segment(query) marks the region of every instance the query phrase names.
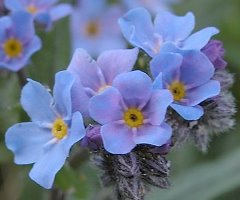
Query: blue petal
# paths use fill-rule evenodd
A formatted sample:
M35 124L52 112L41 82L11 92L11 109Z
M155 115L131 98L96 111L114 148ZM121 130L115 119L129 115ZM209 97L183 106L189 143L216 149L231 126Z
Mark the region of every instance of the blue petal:
M41 123L48 122L53 122L56 117L52 107L53 105L53 101L52 97L45 87L39 83L34 81L30 79L28 79L29 82L23 87L21 97L21 103L24 109L30 117L32 121Z
M204 113L203 108L200 106L199 105L195 106L187 106L176 104L173 103L172 105L171 103L171 107L180 115L186 120L198 120Z
M113 82L113 86L118 89L123 97L125 102L127 106L131 107L135 107L142 106L146 104L150 98L152 89L152 82L149 76L146 74L140 71L136 70L131 72L123 73L119 75L115 78Z
M10 10L11 11L15 11L24 9L22 4L21 1L17 0L5 0L4 3L6 8Z
M41 12L39 13L34 16L34 20L40 25L44 27L47 31L51 29L52 25L51 17L48 12Z
M153 77L157 77L160 72L162 72L162 78L164 83L170 83L175 80L178 80L180 75L180 67L182 63L183 59L182 55L174 53L164 53L164 52L155 56L150 63L150 67Z
M137 59L138 54L139 50L136 48L132 49L122 49L105 51L98 57L97 62L102 71L105 78L106 82L108 85L112 84L113 79L119 74L125 72L131 71Z
M190 12L188 13L184 16L176 16L166 11L162 11L160 12L159 12L155 19L154 23L155 27L155 32L156 32L162 36L164 41L169 41L176 42L184 40L192 31L194 27L195 23L194 15Z
M29 174L30 178L43 187L47 189L49 189L52 187L56 173L61 169L64 164L69 152L65 151L63 144L61 142L57 141L56 143L50 144L50 145L45 152L35 164Z
M163 89L163 85L164 87L162 77L162 72L159 73L159 74L155 79L153 83L153 87L154 91L156 89Z
M153 24L151 18L151 16L146 9L142 8L138 8L131 10L122 17L119 20L119 24L122 32L125 38L132 44L145 50L149 55L153 55L154 54L152 50L154 47L154 33Z
M101 127L101 135L103 140L104 148L109 152L113 154L125 154L130 152L136 145L134 141L133 140L133 135L132 130L122 124L120 124L117 122L114 123L109 123Z
M149 144L159 146L161 146L167 143L171 137L172 133L172 129L171 128L168 124L164 123L163 122L160 126L144 125L137 130L137 133L138 134L134 135L134 142L137 144Z
M149 119L149 123L153 125L159 125L162 123L165 118L165 113L166 115L167 108L173 101L173 97L169 90L154 90L152 93L152 95L148 103L143 109L144 117L147 119Z
M12 26L12 22L10 18L11 17L5 16L3 17L1 17L0 20L0 43L4 42L7 36L7 29Z
M64 3L53 7L50 11L51 20L54 21L58 20L70 14L72 10L72 8L70 4L66 4Z
M16 164L28 164L36 162L42 154L43 152L43 147L52 137L51 131L48 129L39 127L37 124L30 122L28 123L23 123L17 124L13 126L8 129L5 136L5 140L7 148L11 150L14 154L14 160Z
M193 88L187 91L187 95L186 98L188 101L187 105L192 106L194 106L209 98L216 96L219 94L221 89L219 81L211 80L205 84L195 88Z
M71 90L74 82L74 78L72 74L70 72L66 71L60 71L62 72L58 72L55 76L55 83L53 91L53 95L57 112L59 112L60 115L66 119L70 119L72 114L72 105Z
M212 36L220 32L219 31L217 28L213 27L209 27L204 29L203 29L193 34L184 41L183 45L183 49L195 49L199 50L203 48L208 42Z
M101 124L104 124L109 122L118 120L122 119L122 111L123 113L121 106L122 99L121 95L118 90L112 87L111 87L109 88L108 88L100 94L95 96L90 99L89 108L89 112L91 117L95 120Z

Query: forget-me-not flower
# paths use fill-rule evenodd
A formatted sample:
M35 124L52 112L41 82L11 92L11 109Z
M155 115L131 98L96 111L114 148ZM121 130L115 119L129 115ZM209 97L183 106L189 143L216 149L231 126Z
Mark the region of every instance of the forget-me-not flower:
M95 57L105 50L124 48L126 47L126 43L121 33L120 29L118 25L118 19L122 14L121 8L116 5L114 6L109 6L105 0L81 0L78 5L73 11L71 18L72 47L73 51L77 48L83 48L87 50L91 55Z
M100 132L103 140L104 148L111 153L116 154L124 154L128 153L138 144L149 144L159 146L166 144L169 140L173 131L170 126L164 122L166 110L173 100L171 93L167 90L154 90L152 87L152 81L148 75L140 71L133 71L120 74L114 80L112 86L107 89L102 93L91 98L89 108L90 116L95 120L102 125Z
M25 11L31 14L37 22L45 26L47 29L51 28L52 22L56 21L66 16L71 13L72 9L70 5L71 4L67 4L63 3L58 5L54 5L59 1L57 0L5 0L5 5L9 10L14 12L17 11Z
M35 31L32 18L28 13L22 12L16 12L9 16L5 16L0 18L0 66L8 69L12 71L17 71L24 67L28 62L32 54L39 50L41 47L41 42L39 38L35 35Z
M16 164L29 164L34 163L33 167L29 175L33 180L43 187L48 189L52 187L55 175L61 168L63 166L66 159L73 144L85 136L85 130L81 113L77 112L72 113L71 92L74 80L73 76L67 71L57 72L53 93L53 98L45 87L39 83L29 79L28 82L23 88L21 96L21 103L24 109L31 118L32 122L27 122L16 124L8 129L5 138L7 147L14 153L14 159Z
M161 47L166 43L170 42L176 45L176 46L185 50L194 49L200 50L202 48L207 44L211 36L218 33L218 29L212 27L208 27L190 35L194 28L195 22L194 15L190 12L183 16L176 16L167 11L163 11L159 12L153 23L151 16L147 10L142 7L131 10L118 20L123 34L126 39L133 45L143 49L149 56L153 57L160 52Z
M105 90L107 87L111 86L114 79L118 74L125 72L131 71L137 59L138 54L139 50L136 48L132 49L124 49L110 50L106 51L99 55L96 61L92 59L86 51L82 49L78 49L76 50L70 63L67 70L75 75L76 80L74 84L72 92L73 102L73 109L74 111L78 110L87 117L88 115L88 107L89 99Z
M170 44L163 47L163 52L154 57L150 64L151 71L154 78L156 78L154 82L154 88L158 89L162 88L170 90L174 97L174 101L170 106L185 119L188 120L197 120L202 116L204 112L202 108L199 104L205 100L212 97L217 96L220 92L220 85L219 81L211 80L214 74L214 67L207 57L202 53L197 50L190 50L186 51L176 48L174 45Z

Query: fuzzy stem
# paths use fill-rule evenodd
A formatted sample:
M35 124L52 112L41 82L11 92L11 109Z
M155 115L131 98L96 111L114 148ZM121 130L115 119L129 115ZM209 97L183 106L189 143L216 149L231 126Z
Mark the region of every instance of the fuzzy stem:
M65 196L64 192L57 188L53 188L51 191L50 200L65 200L66 199Z
M17 73L19 84L21 87L21 88L27 83L26 78L26 74L24 70L22 69L17 72Z

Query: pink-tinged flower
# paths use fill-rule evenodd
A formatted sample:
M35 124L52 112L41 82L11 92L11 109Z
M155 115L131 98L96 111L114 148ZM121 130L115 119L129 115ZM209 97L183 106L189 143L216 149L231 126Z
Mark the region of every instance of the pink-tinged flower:
M126 43L121 33L120 29L118 25L118 19L122 14L120 7L107 5L106 0L80 0L78 7L75 8L72 14L71 21L72 46L73 52L77 48L82 48L86 49L89 53L95 57L105 50L124 48L126 47Z
M112 86L107 89L102 93L91 98L89 108L90 116L95 120L102 125L100 132L103 140L104 148L111 153L116 154L124 154L128 153L138 144L149 144L157 146L161 146L168 143L172 133L172 130L169 125L164 122L166 110L173 100L171 93L167 90L156 90L152 89L152 81L148 75L140 71L133 71L131 72L123 73L117 76L114 80Z
M204 114L204 110L199 104L205 100L217 96L220 92L220 85L219 81L211 80L214 74L214 68L212 64L209 60L204 54L199 51L195 50L190 50L186 51L178 49L174 45L170 44L163 47L163 52L154 57L150 64L151 71L154 78L156 78L154 82L154 88L159 89L169 89L173 95L174 101L171 105L172 108L186 120L197 120Z
M0 66L12 71L17 71L24 67L28 62L33 53L37 52L41 47L41 42L39 38L35 34L34 26L32 17L28 13L24 12L16 12L11 15L0 18Z
M227 63L223 58L225 51L223 47L223 43L221 41L215 40L211 40L207 43L208 44L201 49L201 50L209 59L213 64L216 69L225 69L227 65Z
M47 30L48 29L52 27L52 22L56 21L70 14L72 10L70 4L67 4L63 3L58 5L54 5L59 1L57 0L5 0L5 5L9 10L14 12L17 11L25 11L31 14L37 22L45 26Z
M96 61L92 59L86 51L82 49L77 49L74 54L70 64L67 70L74 74L76 78L73 88L72 92L73 102L73 107L74 111L78 110L86 116L88 116L88 107L89 99L105 90L107 87L111 86L114 79L118 74L125 72L131 71L136 61L138 54L138 48L132 49L122 49L105 51L98 57Z

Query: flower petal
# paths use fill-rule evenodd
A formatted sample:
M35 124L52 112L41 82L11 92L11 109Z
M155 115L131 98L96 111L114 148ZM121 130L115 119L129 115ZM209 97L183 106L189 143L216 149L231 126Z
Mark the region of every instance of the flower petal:
M39 83L34 81L30 79L28 79L29 82L23 87L20 101L24 109L30 117L31 118L33 122L38 122L42 123L47 122L53 122L56 116L53 110L53 101L52 97L45 87Z
M173 97L169 90L156 90L152 92L152 95L149 101L145 107L143 109L144 114L145 118L149 119L149 123L153 125L160 125L163 121L165 118L165 113L166 115L167 108L173 101Z
M8 149L10 149L14 154L14 162L17 164L28 164L36 162L39 158L40 156L43 152L43 146L53 137L51 133L50 129L42 128L37 125L37 124L30 122L26 123L20 123L13 126L8 129L5 136L5 141Z
M172 129L171 128L168 124L164 123L163 123L159 126L145 125L137 130L137 133L135 134L133 139L136 144L149 144L159 146L161 146L167 143L171 137L172 133Z
M107 151L113 154L125 154L130 152L136 145L132 138L133 137L131 129L130 129L122 124L116 122L114 123L110 123L105 125L101 127L101 133L103 141L104 147Z
M186 106L173 103L172 105L171 103L171 107L180 115L186 120L198 120L204 113L203 108L200 106L199 105L195 106Z
M122 112L123 112L121 107L122 99L121 95L118 90L112 87L110 87L103 91L102 93L91 98L89 104L89 112L91 117L95 120L101 124L103 124L114 121L119 120L122 118Z
M62 3L64 4L60 4L56 6L55 6L50 10L50 14L52 21L55 21L60 19L70 14L72 10L72 6L71 8L70 4L68 4Z
M124 73L123 73L119 75L115 78L113 82L113 86L119 90L124 99L124 102L130 107L137 107L141 105L145 105L149 99L151 95L152 86L152 82L150 78L147 74L142 72L138 70L130 72Z
M23 8L23 6L19 0L5 0L4 3L5 7L11 11L13 11L22 10Z
M208 42L212 36L220 32L219 31L217 28L213 27L207 27L193 34L184 41L183 45L183 49L195 49L199 50L203 48Z
M74 78L72 74L70 72L66 71L60 71L62 72L58 72L55 76L55 84L54 86L53 93L56 109L58 113L59 114L66 119L70 119L72 114L72 110L71 91L74 82Z
M69 65L67 70L75 74L80 78L81 82L84 87L88 87L96 91L101 87L101 84L99 74L101 71L97 64L89 55L84 49L76 49L74 53L73 57Z
M195 88L193 88L187 91L187 95L186 98L188 101L187 105L190 106L194 106L209 98L216 96L219 94L221 89L219 81L213 80L211 80L205 84Z
M61 169L64 164L69 152L66 152L64 147L62 143L58 141L56 143L50 144L50 145L46 151L36 163L34 164L32 169L29 174L30 178L43 187L47 189L49 189L52 187L56 173Z
M139 50L136 48L132 49L127 49L111 50L103 52L99 57L98 56L97 62L103 73L107 84L110 85L111 85L114 78L119 74L125 72L131 71L136 61L138 54Z
M155 79L153 83L153 89L163 89L164 84L163 83L162 76L162 72L159 73L159 74Z
M163 37L164 41L171 41L176 42L184 40L191 33L194 28L195 22L194 15L190 12L188 13L184 16L176 16L166 11L162 11L157 14L157 15L154 22L155 27L155 31Z
M145 50L149 55L153 55L154 54L152 50L154 47L154 33L153 24L151 18L151 16L147 10L143 8L137 8L131 10L122 17L119 20L119 24L122 32L125 38L132 44Z

